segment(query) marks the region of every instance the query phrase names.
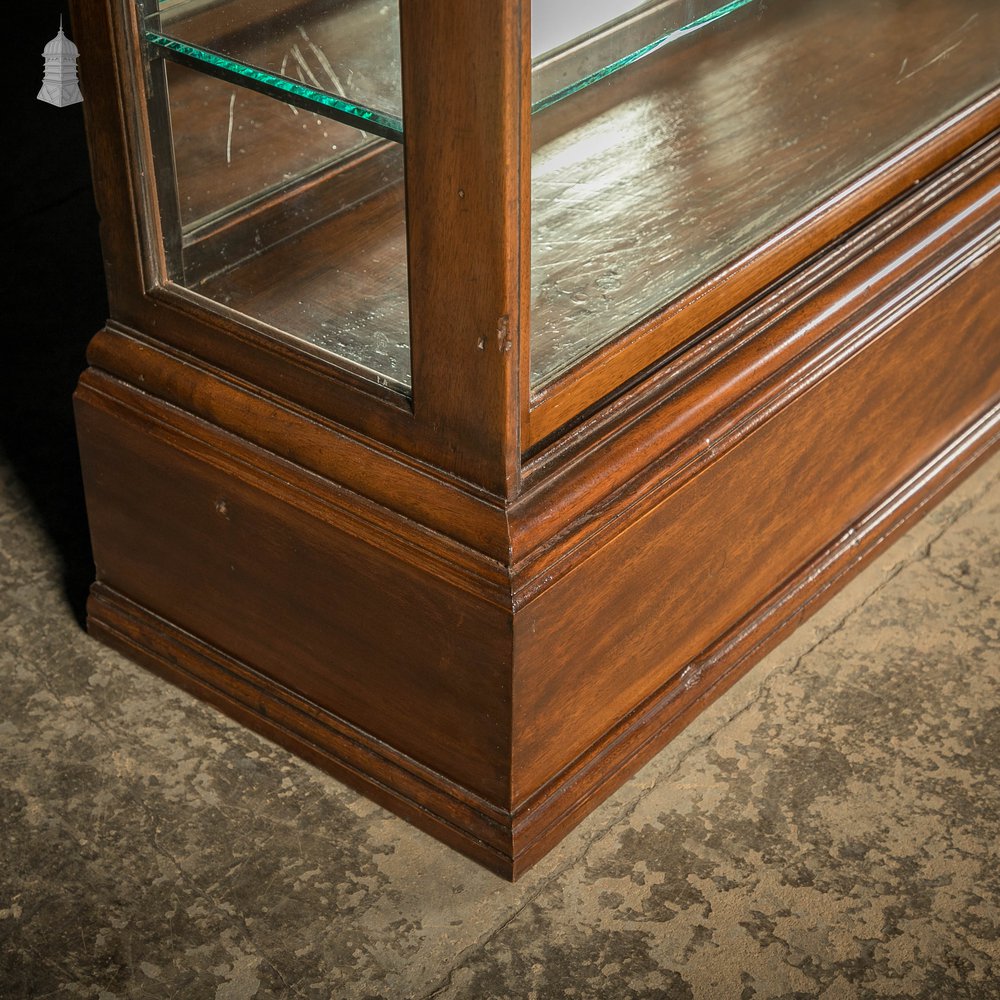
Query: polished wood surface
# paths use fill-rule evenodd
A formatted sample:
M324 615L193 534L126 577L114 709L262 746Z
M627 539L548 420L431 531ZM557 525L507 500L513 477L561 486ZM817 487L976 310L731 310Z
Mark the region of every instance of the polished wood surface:
M504 801L508 788L510 612L356 537L359 529L340 520L320 493L293 490L270 462L189 418L181 418L160 404L138 397L110 379L87 377L79 395L79 425L96 565L101 584L271 678L316 705L335 706L338 717L369 733L394 731L394 748L491 801ZM443 641L419 644L414 637L426 629ZM443 735L429 753L425 744L429 730Z
M401 0L407 201L420 208L408 213L411 335L414 416L433 434L443 465L504 499L519 488L522 346L526 344L523 235L527 217L529 88L529 53L521 32L527 0L485 5L473 0L438 0L432 6L418 0Z
M982 275L967 274L936 294L915 317L902 318L883 333L878 323L867 319L874 342L857 344L852 359L734 447L720 441L717 459L582 564L574 558L572 570L526 605L518 617L516 691L514 800L523 802L633 710L648 699L759 606L762 595L768 595L871 511L873 482L901 483L946 443L947 428L965 427L980 414L984 400L1000 399L1000 344L995 317L1000 316L1000 255L994 254ZM946 350L939 331L949 326Z
M117 592L99 584L94 586L88 604L88 629L97 638L329 772L432 835L500 874L511 876L512 834L509 814L396 751L393 747L327 712L201 640L155 616Z

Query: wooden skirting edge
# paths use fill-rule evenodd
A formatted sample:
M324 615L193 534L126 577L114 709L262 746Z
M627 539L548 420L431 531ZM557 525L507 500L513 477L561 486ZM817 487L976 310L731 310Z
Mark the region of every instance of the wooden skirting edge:
M232 658L179 629L100 583L93 586L88 607L90 631L94 636L318 766L488 868L508 878L516 878L539 859L577 822L642 766L706 706L722 694L815 609L830 598L925 511L1000 446L1000 402L956 437L923 467L761 603L755 611L626 718L582 756L510 815Z
M296 753L445 843L503 876L511 878L510 816L475 795L224 653L157 616L99 581L92 586L88 606L88 629L91 635L252 729Z
M515 879L543 856L575 824L665 746L667 742L746 673L795 628L833 596L942 497L1000 447L1000 401L947 444L935 456L757 606L756 610L631 713L584 754L514 811Z

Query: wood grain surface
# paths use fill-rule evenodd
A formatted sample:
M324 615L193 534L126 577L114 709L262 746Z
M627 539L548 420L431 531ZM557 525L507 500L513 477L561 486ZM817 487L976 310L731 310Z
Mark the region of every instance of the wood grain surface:
M510 612L364 542L319 497L290 490L287 483L262 471L266 460L204 425L180 419L163 406L97 376L86 379L79 395L78 418L97 573L101 584L276 682L362 730L384 739L392 731L391 746L488 800L503 803L508 793ZM420 633L437 636L432 643L419 640Z
M891 486L904 480L945 444L951 428L963 428L978 416L986 402L1000 398L1000 253L938 294L914 316L902 319L830 376L747 437L525 607L516 620L514 802L527 798L620 720L680 672L826 546L862 518Z

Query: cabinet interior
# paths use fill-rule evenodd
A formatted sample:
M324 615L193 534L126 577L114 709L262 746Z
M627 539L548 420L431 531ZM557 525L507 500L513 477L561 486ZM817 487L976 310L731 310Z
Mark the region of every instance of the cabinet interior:
M664 24L675 24L665 42L550 106L540 102L532 120L531 386L539 390L594 352L766 240L843 186L995 85L1000 76L1000 7L991 0L770 0L764 3L653 3L627 10L609 25L544 52L536 62L535 80L577 80L571 66L599 65L609 52L637 53ZM150 44L170 113L152 137L161 197L171 202L161 213L170 279L244 314L311 351L335 355L405 393L410 385L403 157L400 143L367 132L360 121L275 91L263 95L236 72L203 66ZM387 114L400 116L397 5L363 0L339 3L186 0L148 13L146 24L221 51L359 105L376 102Z

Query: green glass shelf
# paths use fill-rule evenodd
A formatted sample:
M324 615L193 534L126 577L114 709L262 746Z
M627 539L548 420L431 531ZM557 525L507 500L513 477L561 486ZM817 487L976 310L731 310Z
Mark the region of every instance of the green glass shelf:
M152 49L163 57L284 102L399 143L403 136L398 3L393 0L342 0L338 3L301 0L266 3L261 0L166 0L144 17L145 37ZM676 41L749 4L753 0L658 0L636 4L631 0L581 0L569 7L561 0L533 0L532 111L539 112L610 77Z
M145 0L144 30L151 52L236 85L268 95L280 101L394 141L403 139L398 3L392 0L179 0Z
M392 114L304 84L265 70L167 36L146 32L147 41L172 60L285 102L357 127L363 131L397 141L402 141L403 125L401 118Z

